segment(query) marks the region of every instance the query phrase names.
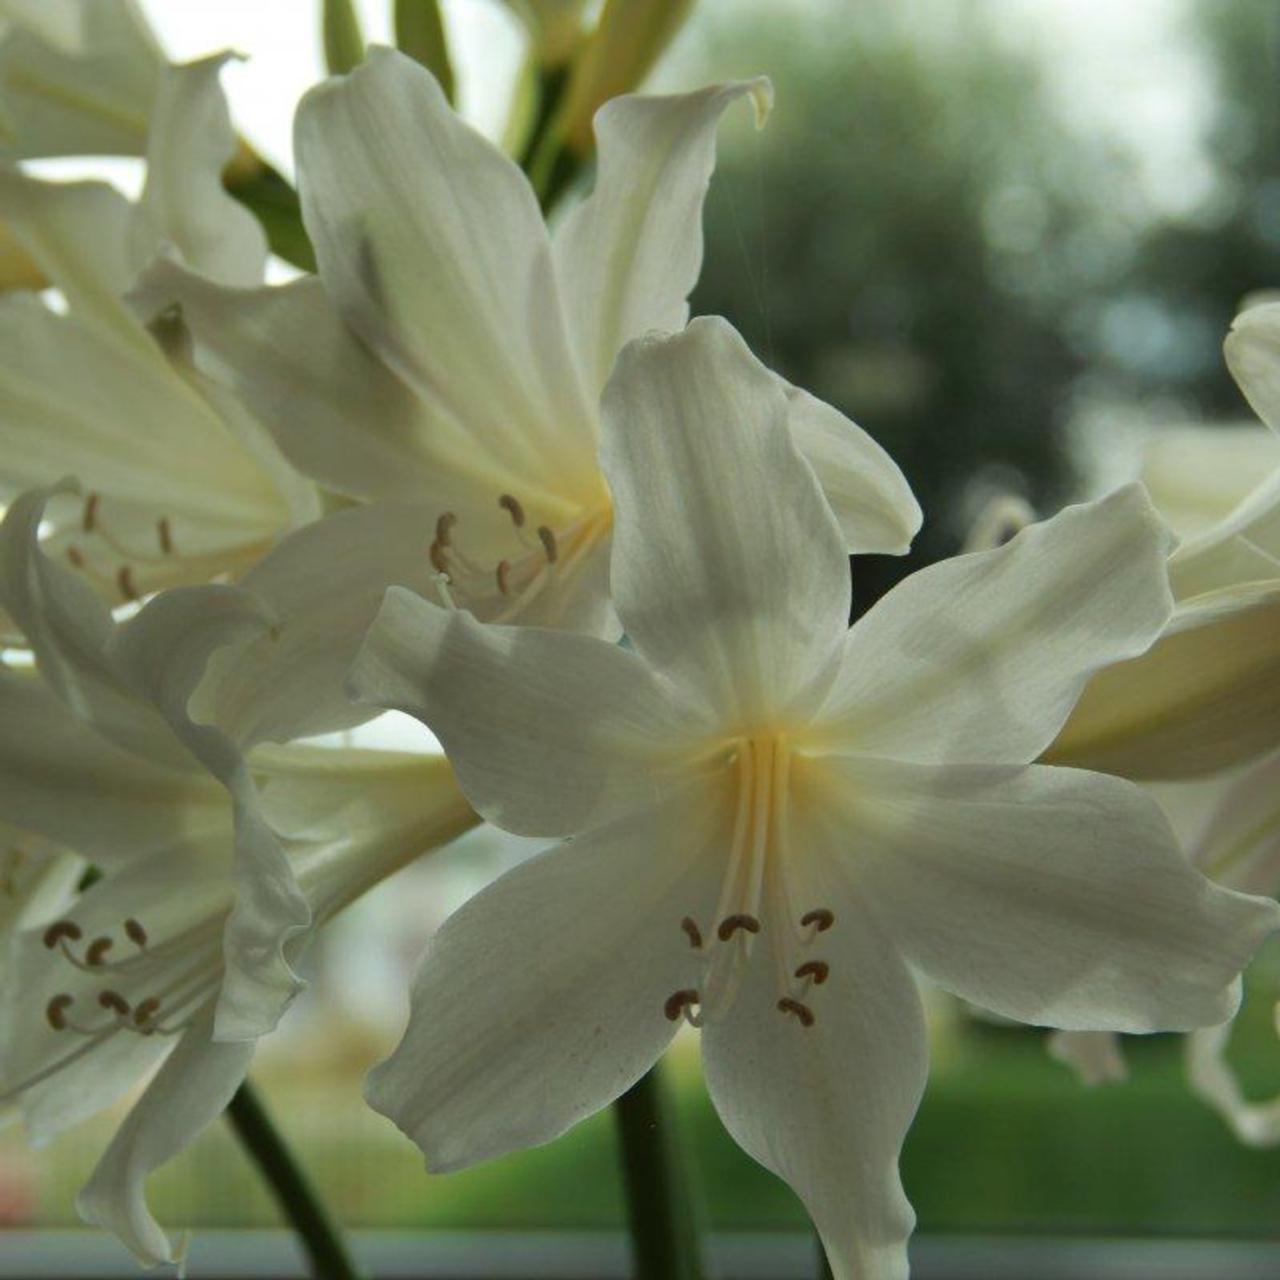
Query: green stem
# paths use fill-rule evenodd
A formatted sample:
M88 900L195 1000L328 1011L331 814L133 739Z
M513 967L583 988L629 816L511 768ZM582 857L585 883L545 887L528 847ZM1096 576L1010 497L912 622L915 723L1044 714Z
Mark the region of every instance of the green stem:
M277 1203L299 1237L310 1260L311 1271L316 1280L360 1280L360 1273L349 1253L340 1232L328 1214L317 1194L280 1135L253 1086L247 1080L242 1083L226 1109L227 1118L247 1152L270 1187Z
M674 1112L661 1076L660 1063L656 1065L613 1104L623 1170L636 1280L701 1280L703 1272L695 1217L677 1141Z

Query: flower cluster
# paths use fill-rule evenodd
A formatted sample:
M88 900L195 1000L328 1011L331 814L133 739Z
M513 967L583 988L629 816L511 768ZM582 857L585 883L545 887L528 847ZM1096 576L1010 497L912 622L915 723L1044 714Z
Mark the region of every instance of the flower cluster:
M1054 1046L1098 1077L1119 1069L1115 1032L1191 1031L1196 1081L1253 1141L1280 1136L1280 1123L1243 1103L1219 1056L1245 965L1280 920L1280 470L1179 546L1141 485L1130 485L911 575L850 627L850 555L906 553L923 517L893 459L853 422L764 366L726 320L688 316L720 118L745 100L763 124L773 94L763 78L667 96L608 95L599 39L569 106L594 105L595 184L549 226L525 172L453 111L443 70L385 48L308 93L295 132L301 218L317 269L282 285L264 284L268 235L226 176L247 158L219 87L223 57L170 66L129 3L103 0L9 13L0 51L0 91L19 140L0 176L6 293L0 299L0 620L9 656L1 666L0 1097L20 1105L33 1138L51 1136L149 1080L79 1198L81 1214L115 1232L144 1264L179 1254L146 1207L143 1182L223 1110L301 984L297 963L321 927L371 886L483 820L549 846L478 893L432 937L416 971L404 1040L369 1077L366 1096L444 1172L552 1139L630 1089L685 1025L698 1028L709 1095L736 1141L802 1196L841 1280L902 1278L913 1220L897 1161L928 1074L922 978L1000 1016L1062 1031ZM1243 313L1227 344L1228 361L1263 419L1280 424L1280 304ZM101 183L34 178L17 159L79 150L142 153L147 180L136 202ZM1241 769L1188 857L1145 784ZM388 708L415 715L438 736L446 756L315 745L306 739L364 723ZM554 62L580 39L580 5L530 5L536 45ZM5 79L15 59L63 89L91 67L90 92L22 95ZM569 147L591 145L577 116L562 123Z

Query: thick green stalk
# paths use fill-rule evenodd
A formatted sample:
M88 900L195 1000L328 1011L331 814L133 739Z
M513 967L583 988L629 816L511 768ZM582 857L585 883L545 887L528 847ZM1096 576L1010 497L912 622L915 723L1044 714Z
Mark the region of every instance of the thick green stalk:
M636 1280L701 1280L703 1273L700 1244L677 1136L674 1111L657 1064L643 1077L614 1103L614 1108L624 1179Z
M312 1275L318 1280L361 1280L359 1271L349 1253L339 1230L330 1217L311 1184L280 1135L253 1086L246 1079L227 1106L226 1115L242 1144L269 1186L282 1211L298 1235L309 1258Z

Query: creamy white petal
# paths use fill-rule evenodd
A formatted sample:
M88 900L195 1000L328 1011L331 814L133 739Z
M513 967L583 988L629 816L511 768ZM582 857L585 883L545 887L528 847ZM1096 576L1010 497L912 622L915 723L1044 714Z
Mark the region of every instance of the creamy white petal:
M797 449L813 469L843 531L850 554L906 554L921 525L923 514L906 480L890 456L872 437L834 408L801 389L787 385L788 425Z
M1274 430L1280 431L1280 302L1248 307L1236 317L1224 345L1224 352L1228 366L1243 393L1260 418Z
M73 45L46 42L37 32L18 28L7 33L0 43L0 100L13 121L17 155L28 157L56 155L143 154L149 117L164 55L135 0L78 0L80 31Z
M266 235L256 217L223 188L222 171L239 146L218 74L230 55L218 54L190 63L164 67L152 116L147 149L147 175L133 227L132 251L135 269L144 266L162 243L174 246L189 266L212 279L245 286L261 283L267 257Z
M509 831L532 835L569 835L661 797L685 763L680 750L691 742L696 724L679 710L674 693L634 654L602 640L536 628L484 626L463 611L440 608L403 589L391 589L352 669L350 690L363 701L415 715L437 733L471 803L490 820Z
M548 1142L616 1098L648 1069L667 1046L677 1025L663 1013L668 996L689 985L691 948L679 922L687 915L704 918L714 904L714 850L728 816L726 796L699 789L658 810L645 812L534 857L481 892L450 918L429 945L414 980L408 1029L396 1052L366 1080L366 1098L420 1146L432 1171L450 1171L527 1146Z
M1168 537L1141 488L1132 484L1096 502L1070 507L1051 520L1026 528L1002 548L949 559L913 574L884 597L849 631L839 677L819 715L826 733L842 750L930 763L977 761L1016 764L1031 760L1053 740L1088 679L1097 669L1147 650L1173 611L1165 570Z
M1193 1091L1226 1121L1239 1141L1249 1146L1266 1147L1280 1143L1280 1095L1261 1102L1249 1102L1225 1054L1234 1023L1228 1023L1196 1031L1187 1037L1186 1050L1187 1076Z
M808 997L815 1018L810 1027L779 1011L777 970L764 952L771 942L763 931L747 975L725 1021L707 1024L702 1034L704 1069L712 1099L729 1132L748 1153L787 1182L803 1201L821 1234L836 1280L905 1280L908 1273L906 1243L916 1220L898 1178L898 1155L925 1086L928 1059L923 1014L917 989L889 934L862 899L827 868L813 866L822 854L806 849L805 878L810 900L834 910L835 922L814 944L814 954L830 965L830 977ZM794 923L775 916L764 927L789 933Z
M144 1267L180 1261L180 1253L152 1215L145 1199L145 1181L149 1174L181 1152L205 1127L220 1115L247 1074L254 1049L253 1043L222 1043L211 1039L212 1019L208 1012L186 1033L125 1120L75 1202L83 1220L114 1232Z
M1240 997L1235 979L1265 937L1280 925L1280 909L1273 902L1219 889L1186 862L1157 804L1130 783L1099 774L1053 768L939 767L830 757L815 769L813 805L827 805L832 823L843 821L852 877L860 891L872 897L905 955L936 983L978 1005L1019 1021L1068 1029L1140 1032L1189 1029L1222 1021L1233 1013Z
M1258 583L1211 593L1179 606L1166 632L1145 655L1103 670L1093 677L1062 731L1043 757L1047 762L1101 770L1139 779L1177 779L1209 774L1260 755L1280 740L1280 584Z
M1104 1031L1054 1031L1048 1039L1048 1051L1050 1056L1070 1067L1085 1085L1094 1086L1128 1079L1128 1070L1119 1038L1115 1033Z
M628 635L645 658L732 725L810 707L833 677L847 623L851 586L843 537L810 469L797 452L787 429L788 403L779 380L759 363L729 324L717 318L699 318L677 337L641 339L625 348L603 397L602 463L616 502L612 585L615 604Z
M325 282L345 319L360 336L427 399L441 402L476 440L551 487L580 471L585 479L594 468L594 402L584 391L570 350L555 278L550 243L532 190L516 165L456 116L429 71L396 51L375 48L355 71L311 90L299 108L295 137L303 211Z
M598 161L594 190L560 223L555 236L555 257L574 344L587 387L595 392L605 385L620 348L651 330L679 331L688 319L687 297L696 283L703 258L702 208L715 160L715 132L723 113L736 99L751 96L759 126L772 106L772 87L765 78L708 87L693 93L665 96L629 95L612 98L594 117Z

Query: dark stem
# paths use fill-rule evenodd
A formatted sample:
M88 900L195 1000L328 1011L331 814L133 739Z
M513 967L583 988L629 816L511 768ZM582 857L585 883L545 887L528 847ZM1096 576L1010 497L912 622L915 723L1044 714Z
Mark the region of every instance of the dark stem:
M674 1111L662 1078L660 1063L654 1067L613 1104L623 1170L636 1280L700 1280L704 1274L693 1206L678 1145Z
M280 1135L253 1086L246 1080L239 1088L226 1109L226 1116L241 1142L270 1188L281 1210L300 1238L310 1261L311 1271L316 1280L360 1280L360 1273L339 1231L323 1206L317 1194Z

